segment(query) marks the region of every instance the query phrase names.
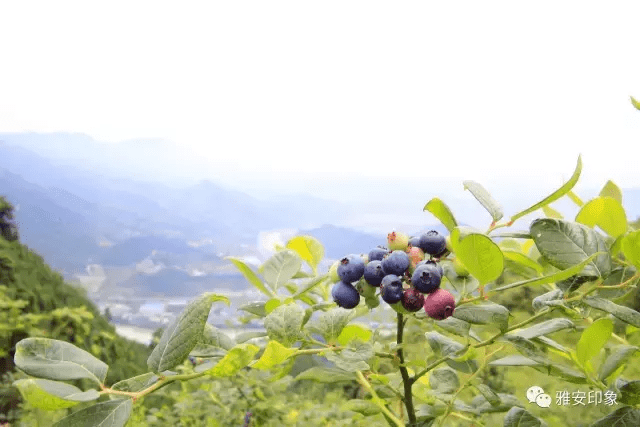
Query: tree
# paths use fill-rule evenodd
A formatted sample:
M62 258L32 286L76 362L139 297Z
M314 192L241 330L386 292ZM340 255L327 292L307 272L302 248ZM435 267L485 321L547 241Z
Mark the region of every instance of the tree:
M5 197L0 196L0 234L5 240L10 241L17 241L19 237L17 225L14 222L14 208L12 204L4 198Z

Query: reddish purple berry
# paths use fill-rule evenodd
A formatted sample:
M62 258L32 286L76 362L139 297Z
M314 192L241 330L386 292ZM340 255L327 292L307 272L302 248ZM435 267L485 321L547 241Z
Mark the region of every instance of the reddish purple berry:
M409 288L404 290L401 302L403 307L407 310L411 312L416 312L420 310L424 305L425 298L423 294L413 288Z
M451 316L455 309L455 298L449 291L440 288L426 296L424 303L424 308L427 315L431 318L438 320L443 320Z

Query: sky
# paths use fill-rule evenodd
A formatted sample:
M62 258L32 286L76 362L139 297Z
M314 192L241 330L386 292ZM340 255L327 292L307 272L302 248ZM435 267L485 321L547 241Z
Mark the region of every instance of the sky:
M193 173L254 185L280 186L296 192L313 181L342 186L366 183L368 178L392 182L459 182L463 179L475 179L490 187L552 191L569 178L581 153L584 164L581 185L601 186L609 178L626 188L640 184L640 112L632 108L629 96L640 98L640 59L638 41L640 6L639 2L537 2L489 1L429 2L327 1L159 2L4 2L0 7L0 132L79 132L113 145L136 138L157 138L177 143L182 160L193 165Z

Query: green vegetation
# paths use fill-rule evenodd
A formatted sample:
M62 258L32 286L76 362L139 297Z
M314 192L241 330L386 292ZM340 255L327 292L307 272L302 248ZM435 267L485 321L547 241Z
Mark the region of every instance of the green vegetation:
M19 417L19 404L21 400L17 389L10 385L12 381L27 376L15 371L14 360L15 346L21 340L28 337L46 337L72 343L111 365L107 381L114 382L145 372L149 351L146 346L125 339L116 335L114 326L103 317L81 289L64 282L61 275L51 270L41 257L20 242L17 228L14 222L13 206L0 196L0 375L3 379L0 390L0 420L14 421ZM87 385L81 381L77 381L77 385Z
M570 180L546 198L505 220L502 206L478 183L466 180L464 185L491 215L486 232L459 226L449 206L434 197L423 207L447 227L450 236L433 236L418 245L427 251L387 258L377 249L366 255L351 254L326 273L317 271L325 252L322 243L310 236L295 236L255 270L236 257L229 260L264 297L236 308L263 323L264 331L230 336L206 322L213 304L231 304L226 296L208 292L194 299L167 329L157 331L145 368L119 381L110 375L128 355L124 351L111 359L99 347L87 346L87 337L95 337L93 324L101 317L87 305L62 307L66 321L44 331L56 331L58 337L38 333L9 315L29 305L29 294L12 294L2 321L19 330L12 359L19 371L11 379L25 400L24 425L133 427L177 425L186 426L378 426L413 427L496 426L640 426L640 313L636 308L637 285L640 280L640 234L622 207L622 192L612 181L605 184L599 196L584 203L572 190L583 170L580 157ZM428 287L422 310L412 311L416 297L397 306L404 293L386 297L394 310L379 302L377 263L386 262L382 269L403 275L412 267L420 273L414 283L422 286L420 269L430 270L423 280L438 277L438 286ZM549 204L565 196L576 202L576 218L565 219ZM3 280L14 283L21 257L14 255L4 261ZM396 232L390 242L411 253L410 237ZM503 231L533 213L544 214L516 231ZM448 300L429 305L428 298L442 291ZM410 289L409 276L396 277L399 289ZM24 312L55 319L54 311ZM426 253L436 254L434 264L419 259ZM372 329L367 321L374 317L382 325ZM73 335L68 330L69 323L76 327ZM342 292L352 286L356 293Z

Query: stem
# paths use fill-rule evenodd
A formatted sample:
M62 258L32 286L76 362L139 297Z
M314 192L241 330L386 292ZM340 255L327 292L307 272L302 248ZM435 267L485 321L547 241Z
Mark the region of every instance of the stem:
M431 370L435 368L435 367L449 359L449 356L443 356L430 364L422 371L417 374L413 377L412 382L416 382L419 378L423 376Z
M145 389L138 392L129 392L116 390L103 386L100 393L107 394L123 395L131 398L134 402L139 399L175 381L182 381L189 380L201 377L205 375L205 372L199 372L201 373L186 374L170 376L162 376L156 383Z
M498 333L492 337L482 342L473 345L473 347L478 348L486 346L491 344L498 338L509 332L519 328L526 325L547 314L551 312L554 309L549 307L544 309L538 313L523 321L517 324L510 327L503 332Z
M404 423L400 420L392 413L388 409L381 398L377 394L374 389L364 376L361 371L357 371L356 374L358 382L368 391L371 393L373 403L377 405L388 419L392 421L397 427L404 427Z
M413 380L409 377L407 369L405 366L404 355L401 345L403 341L404 319L402 314L398 313L397 316L397 345L398 343L397 353L400 363L400 370L404 386L404 402L407 409L407 413L409 420L409 425L416 425L417 421L413 404L412 389Z
M452 412L455 401L458 396L464 389L470 385L472 380L482 371L485 369L490 358L504 348L504 345L498 349L488 354L486 354L481 365L456 391L451 398L445 412L440 420L438 425L441 426L443 425L445 420L448 416Z

